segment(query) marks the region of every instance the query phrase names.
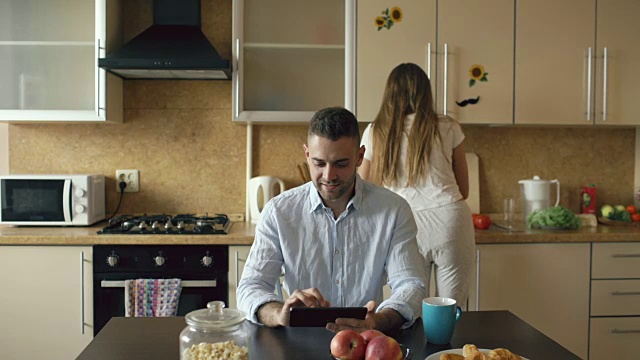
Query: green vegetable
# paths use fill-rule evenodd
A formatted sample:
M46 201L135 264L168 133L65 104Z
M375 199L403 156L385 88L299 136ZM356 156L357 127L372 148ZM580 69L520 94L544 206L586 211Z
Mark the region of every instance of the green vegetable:
M556 206L533 212L527 217L527 223L530 228L579 228L581 224L581 219L572 212L561 206Z
M611 220L618 221L631 222L632 220L631 218L631 214L624 209L620 210L617 206L613 211L609 213L606 217Z

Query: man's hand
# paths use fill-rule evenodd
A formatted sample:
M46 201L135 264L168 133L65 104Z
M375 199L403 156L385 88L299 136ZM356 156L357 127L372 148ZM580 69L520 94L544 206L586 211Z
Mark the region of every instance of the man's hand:
M281 326L289 326L290 309L294 307L326 307L330 306L330 303L324 299L324 298L317 288L308 288L310 289L300 290L296 289L285 301L284 304L277 302L273 302L265 304L258 309L258 320L263 324L270 327Z
M365 306L367 309L367 314L364 320L348 318L340 318L336 319L335 323L329 323L326 325L326 329L336 333L342 330L351 329L360 332L371 329L375 329L376 327L375 315L376 303L375 301L369 301Z

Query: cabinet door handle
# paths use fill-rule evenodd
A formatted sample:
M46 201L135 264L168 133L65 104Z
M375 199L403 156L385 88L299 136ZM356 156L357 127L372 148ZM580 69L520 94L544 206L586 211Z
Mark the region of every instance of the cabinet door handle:
M640 291L614 291L610 293L612 294L610 295L617 296L636 295L640 295Z
M640 253L638 254L612 254L611 256L614 258L635 258L640 257Z
M623 334L636 333L640 333L640 329L622 329L624 330L613 328L610 332L614 334Z
M100 73L101 69L98 67L96 71L96 91L95 95L96 97L95 112L97 117L101 116L100 115L100 77ZM100 57L100 50L101 40L97 38L96 53L96 62L98 62Z
M592 77L592 49L590 46L588 49L588 63L587 70L588 74L587 79L587 121L591 121L591 105Z
M235 95L236 99L235 106L234 112L235 110L235 118L237 119L239 117L240 89L240 85L241 81L240 72L240 40L238 37L236 40L236 78Z
M444 42L444 64L443 77L444 75L443 82L443 115L447 116L447 88L448 83L447 79L448 75L448 44Z
M427 68L426 69L429 80L431 80L431 43L428 43L426 52L427 52L426 56L427 64L426 63Z
M479 308L480 300L480 259L481 259L480 255L480 251L479 247L476 251L476 303L476 311L480 311L480 306Z
M84 294L85 290L84 285L84 253L82 250L80 253L80 274L81 274L80 278L81 286L80 285L81 293L81 334L84 335L85 333L85 317L84 319L85 309Z
M602 107L603 115L602 121L606 121L607 115L607 98L608 76L608 48L604 46L603 53L603 109Z

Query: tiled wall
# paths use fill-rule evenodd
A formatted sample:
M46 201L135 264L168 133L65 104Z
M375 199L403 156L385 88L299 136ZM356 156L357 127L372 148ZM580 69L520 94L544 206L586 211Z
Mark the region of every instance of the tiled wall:
M107 184L108 213L114 211L118 201L114 177L116 169L140 169L141 192L125 194L120 212L211 212L244 213L245 185L246 127L231 123L231 81L125 81L125 120L123 124L38 124L9 126L10 173L102 173L110 179ZM593 183L598 186L598 203L631 203L633 193L635 134L634 129L599 128L591 127L570 128L494 127L464 126L467 150L476 152L480 159L481 212L501 212L502 197L520 197L516 181L538 175L546 179L559 179L562 185L561 204L577 212L579 185ZM306 139L306 126L254 126L253 175L276 175L284 179L288 188L301 184L295 165L304 161L302 146ZM231 0L204 0L203 8L203 30L224 58L231 58ZM148 0L127 0L125 8L125 32L129 38L147 27L151 20Z

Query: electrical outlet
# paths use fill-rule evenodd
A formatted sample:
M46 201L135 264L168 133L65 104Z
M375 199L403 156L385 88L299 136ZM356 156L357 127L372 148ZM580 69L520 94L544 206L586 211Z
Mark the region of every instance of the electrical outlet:
M116 188L117 192L121 192L119 184L122 181L126 182L127 186L125 187L124 192L139 192L139 170L116 170Z

